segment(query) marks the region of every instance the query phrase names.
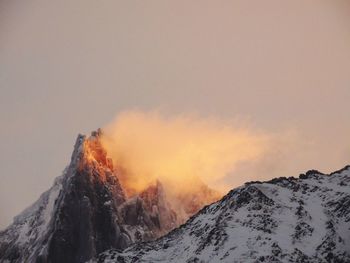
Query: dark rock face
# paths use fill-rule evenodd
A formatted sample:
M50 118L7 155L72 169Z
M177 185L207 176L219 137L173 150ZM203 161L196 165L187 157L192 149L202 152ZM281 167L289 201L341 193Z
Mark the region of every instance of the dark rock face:
M154 239L176 227L176 214L169 208L159 183L155 189L148 189L140 196L127 200L118 179L118 175L101 144L100 139L101 131L96 131L88 138L79 134L75 145L70 164L61 177L57 179L53 187L41 196L39 200L15 219L13 224L0 233L0 262L33 262L68 263L85 262L100 253L110 248L123 249L135 242Z
M106 170L98 171L100 163L79 163L79 168L69 167L76 173L66 181L64 187L65 191L61 199L58 200L59 204L54 218L56 219L55 228L50 241L48 251L52 262L84 262L103 250L113 247L118 248L125 248L130 242L126 235L123 235L123 230L120 226L117 211L117 207L125 201L124 195L117 178L111 170Z

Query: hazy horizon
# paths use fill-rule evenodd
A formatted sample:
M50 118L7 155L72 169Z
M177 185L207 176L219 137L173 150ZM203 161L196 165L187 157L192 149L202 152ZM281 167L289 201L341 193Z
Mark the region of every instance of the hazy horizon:
M119 115L128 112L139 112L147 117L149 112L159 111L166 120L192 116L198 121L215 120L209 123L224 123L235 129L243 129L253 136L262 134L272 139L265 154L243 160L223 179L233 187L253 179L266 179L278 176L295 176L309 169L331 172L350 164L350 106L350 2L345 0L333 1L266 1L188 2L184 1L168 2L158 1L136 2L79 0L75 1L13 0L1 0L0 5L0 105L2 149L0 159L1 170L0 199L0 230L12 222L12 218L33 202L52 185L54 178L60 175L69 161L74 142L78 133L88 134L99 127L106 127Z

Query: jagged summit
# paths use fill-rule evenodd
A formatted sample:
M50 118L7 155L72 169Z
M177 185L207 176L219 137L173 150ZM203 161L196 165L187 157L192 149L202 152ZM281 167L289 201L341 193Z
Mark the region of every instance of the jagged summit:
M80 134L76 141L69 166L65 170L63 175L56 180L54 186L40 197L37 202L19 216L20 220L15 220L13 224L0 234L0 251L1 259L13 262L80 262L88 259L107 248L116 247L126 247L130 242L125 238L123 230L118 224L117 207L125 201L125 195L113 170L106 160L105 155L101 149L97 136L91 136L87 138ZM110 203L108 207L105 202Z
M56 179L54 185L46 192L35 203L14 219L14 223L0 233L0 262L83 262L102 252L107 249L113 248L122 249L135 242L154 239L176 227L173 211L168 207L163 193L156 196L146 196L147 191L140 197L136 196L132 200L127 198L118 178L118 171L114 169L112 161L108 156L101 143L101 136L102 132L99 128L88 137L78 134L71 158L71 162L64 171L63 175ZM159 194L162 186L158 185Z

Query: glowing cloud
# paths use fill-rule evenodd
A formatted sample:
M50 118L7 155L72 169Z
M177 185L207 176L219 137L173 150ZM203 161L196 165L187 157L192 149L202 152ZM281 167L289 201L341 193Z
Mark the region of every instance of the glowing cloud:
M240 162L258 160L267 151L270 136L246 127L238 127L235 123L211 118L201 118L188 115L174 116L166 116L156 112L127 111L119 114L115 120L104 128L103 144L114 163L123 172L121 176L122 183L131 192L139 192L157 179L172 193L181 192L190 192L199 187L198 182L203 182L211 187L222 190L227 190L221 179L234 171Z

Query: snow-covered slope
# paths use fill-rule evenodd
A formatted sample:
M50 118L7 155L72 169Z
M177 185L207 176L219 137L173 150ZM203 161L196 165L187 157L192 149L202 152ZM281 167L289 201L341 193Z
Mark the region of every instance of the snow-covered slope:
M41 195L38 201L14 218L13 224L7 228L7 229L0 233L0 262L15 262L17 258L22 260L27 259L29 260L42 252L45 248L45 244L50 230L49 225L50 225L56 201L62 188L62 182L63 176L57 177L52 188ZM24 259L20 256L25 254Z
M315 171L310 171L295 178L279 178L264 182L252 182L231 191L221 200L204 208L183 225L156 241L136 244L122 251L118 250L110 250L102 253L94 262L206 262L350 262L350 165L328 176Z

